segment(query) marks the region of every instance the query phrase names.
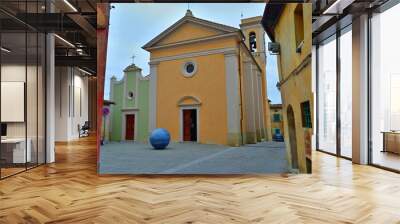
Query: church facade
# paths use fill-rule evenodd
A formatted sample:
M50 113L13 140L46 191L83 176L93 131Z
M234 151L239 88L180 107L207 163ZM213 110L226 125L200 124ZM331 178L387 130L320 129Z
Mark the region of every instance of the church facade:
M115 76L112 77L110 83L110 100L114 103L108 107L110 107L110 111L108 129L110 141L129 141L146 142L148 141L149 113L149 81L148 77L143 77L141 73L143 71L133 63L124 69L124 77L118 81Z
M205 20L195 17L189 9L185 16L142 47L150 53L149 108L149 131L158 128L166 128L171 134L172 142L195 142L209 144L219 144L236 146L272 139L265 117L266 110L270 108L266 104L266 87L265 64L266 60L263 28L260 24L261 17L243 19L239 29Z

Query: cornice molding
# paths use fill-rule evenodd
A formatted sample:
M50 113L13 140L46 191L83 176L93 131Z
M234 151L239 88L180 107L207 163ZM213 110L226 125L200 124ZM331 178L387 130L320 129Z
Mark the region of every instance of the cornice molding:
M198 18L195 17L191 15L186 15L165 30L160 34L151 40L142 47L142 48L146 50L151 50L155 48L153 46L163 39L165 37L174 31L180 26L186 23L191 22L197 24L217 30L222 31L220 32L226 33L237 32L239 29L221 24Z
M231 33L219 34L221 35L216 35L200 38L187 40L178 42L161 45L146 48L145 50L150 51L155 50L168 48L181 46L184 45L198 43L204 42L211 41L224 38L236 36L240 39L239 37L240 37L238 32L229 32Z
M178 55L170 56L156 58L150 59L152 60L148 63L151 64L158 64L159 62L168 61L186 58L190 58L208 55L217 54L225 54L226 52L230 52L235 51L236 53L236 48L222 48L220 49L216 49L205 51L194 52L182 54Z
M311 63L312 58L311 54L308 54L297 67L293 69L291 73L283 80L278 83L277 86L279 88L285 84L290 78L299 74L305 67Z

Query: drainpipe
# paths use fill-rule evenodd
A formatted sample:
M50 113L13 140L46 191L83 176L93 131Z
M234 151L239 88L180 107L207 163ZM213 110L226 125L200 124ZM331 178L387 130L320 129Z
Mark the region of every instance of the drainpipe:
M241 41L239 41L238 44L238 67L239 81L239 85L240 103L240 112L241 116L240 121L240 128L241 140L241 144L244 145L243 130L243 109L242 92L242 82L241 61L241 50L240 52L241 45Z

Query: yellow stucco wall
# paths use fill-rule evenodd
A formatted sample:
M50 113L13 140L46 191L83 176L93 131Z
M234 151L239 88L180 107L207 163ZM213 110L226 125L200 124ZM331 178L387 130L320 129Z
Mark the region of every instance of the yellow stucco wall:
M246 45L250 50L249 46L249 42L248 38L250 33L253 32L256 34L257 42L257 48L261 50L266 50L264 49L260 49L262 44L266 44L264 43L259 42L264 39L258 38L262 35L265 35L264 30L260 27L259 29L255 28L250 28L243 30L244 35L246 38L245 43ZM255 52L254 56L260 66L265 70L265 59L262 59L263 52L259 54L261 56L257 56L258 54L256 53Z
M266 126L267 124L266 128L269 135L269 139L267 140L272 141L273 136L272 127L273 127L273 123L271 119L272 113L273 113L270 106L270 103L267 99L265 102L267 108L268 108L265 112Z
M156 123L157 127L167 128L171 134L172 141L181 141L181 107L177 105L179 101L183 104L191 104L192 100L181 100L185 96L192 96L197 98L200 102L198 117L199 121L198 125L199 135L198 141L201 143L214 144L227 144L227 106L226 89L225 58L223 53L192 57L163 61L157 65L157 102ZM167 57L227 48L237 48L237 37L233 36L202 42L151 50L151 59ZM185 23L158 43L160 45L175 43L191 39L196 39L219 34L220 32L213 29L202 27L193 23ZM193 77L185 77L182 73L182 65L188 61L194 61L197 65L197 71Z
M157 94L157 126L168 129L171 134L172 141L180 141L180 108L177 104L183 96L193 96L198 98L201 102L199 114L199 143L227 144L227 129L226 106L224 57L223 53L205 56L162 62L158 65ZM188 78L183 76L181 72L181 66L188 60L192 60L196 62L198 67L197 73L192 77Z
M264 98L263 102L264 114L269 114L269 103L266 101L267 97L266 91L267 81L265 77L266 77L266 67L265 56L264 52L256 53L258 52L254 53L253 54L255 59L260 66L262 70L262 77L264 77L262 80L263 100ZM265 35L264 31L262 27L251 27L242 30L244 34L245 37L248 37L251 32L253 32L256 34L257 42L257 49L260 51L265 51L264 47L262 46L266 43L264 43L264 38L260 38L260 37ZM271 124L270 119L265 118L264 123L266 136L265 139L269 141L272 140L272 135L270 131ZM249 42L248 38L245 41L246 46L249 48ZM263 17L257 17L252 19L254 20L252 21L259 20ZM250 21L252 20L247 20Z
M282 108L278 108L273 106L270 106L270 115L267 117L270 119L271 125L271 132L273 136L274 132L273 130L276 128L280 129L282 135L284 136L284 132L283 117ZM279 114L281 118L281 120L279 122L275 121L274 120L274 114Z
M266 113L267 117L265 117L265 130L267 135L266 138L267 141L272 141L272 135L271 128L272 124L270 119L268 119L268 115L272 112L270 112L270 105L268 101L268 97L267 97L266 93L267 89L266 91L267 82L265 78L263 84L263 91L265 94L264 98L263 99L264 113L265 115ZM267 100L265 100L266 98Z
M237 47L237 38L233 37L229 37L227 38L211 40L206 42L195 43L183 45L160 49L155 49L151 51L150 59L152 60L153 59L162 57L178 55L202 51L206 51L214 49L221 49L228 48ZM194 36L193 38L199 38L195 36ZM180 40L175 40L178 41Z
M248 118L247 120L248 113L247 109L245 107L247 106L246 97L246 84L245 82L246 78L245 76L251 75L246 72L244 60L249 60L248 54L243 50L245 50L243 46L240 47L240 51L239 58L240 62L239 66L240 70L240 81L241 85L240 87L242 110L241 108L242 121L241 126L243 137L244 142L242 143L252 143L256 142L256 137L255 139L256 132L249 129L248 126ZM253 141L249 141L248 138L252 138L255 140Z
M291 166L291 157L289 133L288 134L289 126L287 120L287 111L289 104L293 108L295 119L295 128L297 144L297 151L299 170L303 173L307 172L306 159L306 148L311 147L311 139L312 129L302 127L302 116L300 103L310 101L310 110L313 111L314 103L311 89L311 46L312 34L311 30L312 22L312 7L310 3L303 4L304 42L301 53L296 53L296 48L294 20L294 12L297 5L295 2L290 4L286 4L274 31L276 42L279 42L281 47L280 55L278 57L278 66L280 77L280 83L285 82L280 86L283 102L283 113L285 132L285 140L290 168ZM292 73L303 62L307 62L298 74L294 75Z
M150 61L157 61L156 96L156 127L165 128L170 131L171 135L172 141L181 141L183 133L182 128L182 104L194 104L201 103L198 106L198 143L214 144L237 145L241 143L240 129L236 131L228 130L227 91L226 83L227 79L225 68L227 62L224 53L215 53L214 50L222 50L230 52L230 58L228 64L234 66L232 63L232 50L237 53L242 52L237 55L238 69L237 74L234 67L231 75L240 75L237 78L243 81L244 72L242 68L244 57L242 57L243 49L239 49L239 42L241 37L238 33L220 38L187 44L179 44L183 41L200 39L206 37L221 34L222 32L190 22L182 25L151 47L146 49L150 52ZM182 73L182 66L189 61L195 62L197 67L196 73L191 77L185 77ZM246 120L243 114L241 130L246 135ZM208 52L207 55L195 56L188 57L188 54L198 53L201 52ZM230 86L227 88L237 88L232 92L240 93L240 89L244 85L238 86ZM241 112L245 113L242 105L246 103L246 97L241 97ZM265 86L265 81L261 84L263 91L262 99L266 99ZM191 99L181 99L188 96L192 96L201 102ZM262 105L265 109L265 101L261 100ZM230 119L234 122L239 122L241 121ZM269 129L264 127L264 132Z
M173 31L173 35L169 35L161 40L159 44L164 44L175 43L181 41L190 40L195 38L192 37L200 38L212 36L217 35L222 33L213 29L210 29L200 25L192 23L186 23L182 25L177 29Z
M257 67L254 61L250 58L250 54L248 50L246 50L245 46L241 44L240 51L240 69L241 89L242 105L243 107L241 112L243 116L242 125L243 137L246 143L250 143L252 144L258 141L265 140L272 140L270 131L269 133L270 122L265 117L265 113L269 113L269 110L265 109L265 105L264 99L267 98L265 90L265 68L264 70L261 63L259 68L256 69L261 73L261 97L260 101L263 111L260 111L260 119L264 119L261 122L261 128L258 128L254 131L248 128L248 117L253 115L248 115L249 111L245 107L249 105L247 101L248 99L253 100L252 97L256 97L254 93L252 93L250 98L246 97L246 92L250 91L254 91L254 85L253 87L249 84L246 83L246 76L249 76L248 72L245 67L246 61L250 61L254 68ZM250 90L246 90L246 88L250 88ZM254 140L252 139L257 138Z
M252 24L250 27L241 27L244 36L246 37L244 42L248 49L250 49L249 44L249 35L252 31L256 34L257 44L257 48L258 52L252 52L254 58L258 64L261 70L262 74L261 73L262 80L261 84L262 90L262 105L264 114L269 114L269 104L264 100L267 99L266 88L267 85L266 74L265 49L264 44L264 38L262 38L265 34L263 29L261 25ZM263 133L263 139L268 141L272 140L272 136L270 130L271 125L270 120L264 117L263 130L257 130ZM261 16L243 20L241 21L245 23L252 22L257 22L255 21L261 22ZM244 47L241 47L241 52L242 52L241 56L243 59L248 58L248 53ZM244 66L244 62L245 61L241 60L241 66ZM243 25L245 24L240 24ZM242 80L243 82L243 77Z

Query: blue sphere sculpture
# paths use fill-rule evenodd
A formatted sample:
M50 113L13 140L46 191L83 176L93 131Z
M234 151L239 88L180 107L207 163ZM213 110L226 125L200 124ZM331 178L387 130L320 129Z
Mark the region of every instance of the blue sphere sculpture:
M154 130L153 130L149 138L149 140L154 149L165 149L168 145L170 141L170 135L168 131L166 129L162 128L158 128Z

